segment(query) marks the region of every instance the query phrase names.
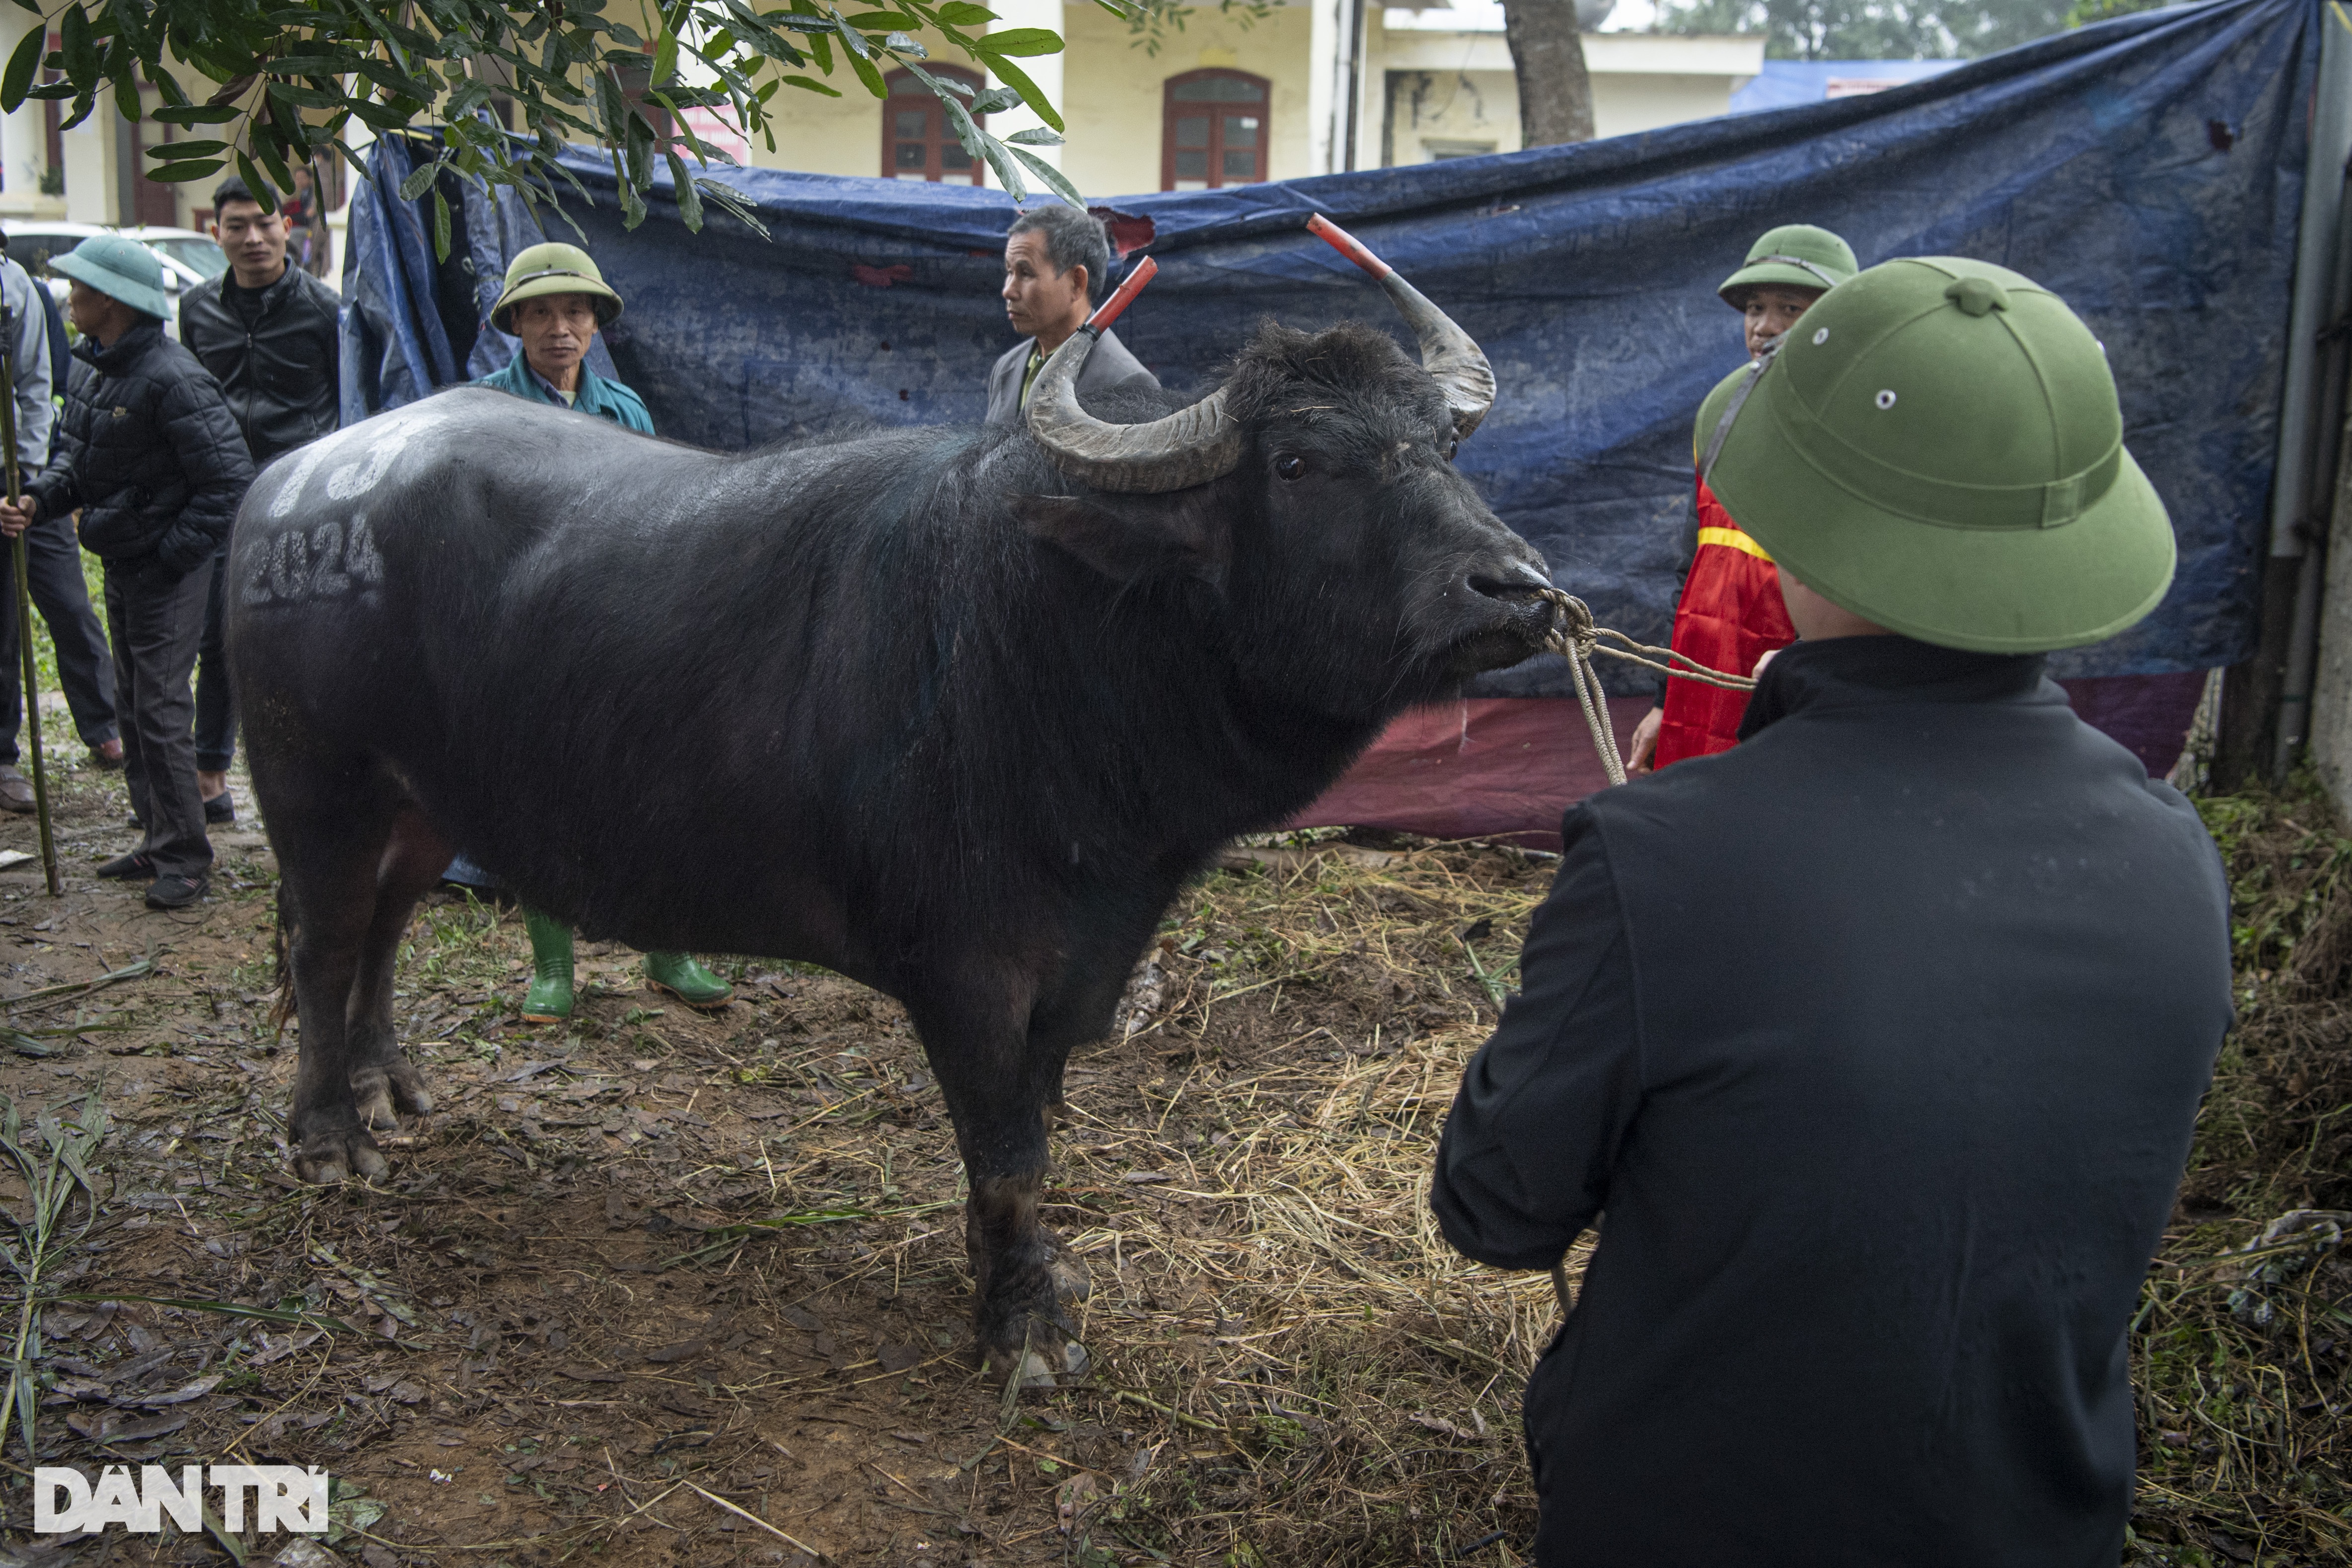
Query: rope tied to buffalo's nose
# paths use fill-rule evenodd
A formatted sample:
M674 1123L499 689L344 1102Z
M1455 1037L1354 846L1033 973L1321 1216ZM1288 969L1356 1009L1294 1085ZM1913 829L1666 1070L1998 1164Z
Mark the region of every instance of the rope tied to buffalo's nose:
M1633 662L1674 678L1694 679L1727 689L1753 690L1755 679L1713 669L1668 647L1643 644L1613 629L1599 627L1586 603L1554 587L1537 591L1556 611L1541 646L1569 660L1575 689L1595 746L1612 785L1624 784L1626 777L1606 708L1605 697L1591 660L1596 653Z

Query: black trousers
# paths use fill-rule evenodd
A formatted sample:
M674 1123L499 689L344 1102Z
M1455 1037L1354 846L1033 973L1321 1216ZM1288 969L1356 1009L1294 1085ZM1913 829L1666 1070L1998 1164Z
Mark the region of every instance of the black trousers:
M196 768L203 772L226 772L234 758L238 720L225 651L224 612L228 567L228 547L225 542L209 565L197 569L210 579L194 691L194 752Z
M79 738L93 748L119 734L108 645L89 600L82 572L80 549L71 516L42 517L26 531L31 599L47 627L56 654L60 681ZM12 551L0 548L0 763L13 764L19 759L18 734L22 721L22 668Z
M194 706L190 681L203 632L210 572L202 566L181 576L126 576L109 563L105 589L108 626L112 641L117 710L122 714L126 779L133 810L146 825L142 851L152 860L158 877L204 878L214 858L205 826L192 731Z

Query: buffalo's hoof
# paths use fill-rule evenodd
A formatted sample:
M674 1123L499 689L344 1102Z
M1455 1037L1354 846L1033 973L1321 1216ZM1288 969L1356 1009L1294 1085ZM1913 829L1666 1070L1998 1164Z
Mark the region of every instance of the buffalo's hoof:
M292 1158L294 1174L301 1181L318 1184L340 1184L354 1175L370 1182L384 1174L390 1167L364 1126L305 1137Z
M362 1125L373 1131L392 1131L397 1130L401 1113L422 1115L430 1113L435 1102L421 1073L404 1058L382 1066L363 1068L352 1074L352 1093Z
M1029 1344L999 1353L992 1353L984 1364L982 1373L992 1377L1002 1374L1020 1389L1058 1387L1063 1381L1083 1379L1091 1368L1091 1356L1078 1341L1064 1340L1057 1348L1040 1349Z
M1091 1295L1091 1280L1089 1271L1076 1256L1057 1247L1049 1268L1054 1284L1057 1304L1066 1308L1086 1301Z

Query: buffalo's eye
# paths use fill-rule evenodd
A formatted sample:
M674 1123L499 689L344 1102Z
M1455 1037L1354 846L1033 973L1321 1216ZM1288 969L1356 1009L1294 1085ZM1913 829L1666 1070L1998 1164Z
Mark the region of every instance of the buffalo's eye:
M1450 463L1454 461L1459 446L1458 437L1448 437L1444 443L1444 458Z
M1275 459L1274 468L1277 477L1286 481L1294 481L1303 477L1307 466L1300 457L1294 455L1283 455Z

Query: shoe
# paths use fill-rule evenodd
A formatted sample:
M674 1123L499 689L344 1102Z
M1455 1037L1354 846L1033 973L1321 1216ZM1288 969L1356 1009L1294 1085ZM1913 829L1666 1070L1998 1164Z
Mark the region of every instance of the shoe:
M133 851L100 864L94 874L100 879L145 880L153 879L156 875L152 860L144 853Z
M149 888L145 900L149 909L173 910L192 906L203 898L208 888L208 878L190 878L175 875L159 878Z
M206 800L203 803L205 818L208 825L232 824L236 819L233 797L229 791L224 790L221 795Z
M524 1022L552 1023L566 1021L573 1010L573 936L570 925L528 907L523 912L533 952L533 977L525 995L521 1016Z
M20 814L34 813L37 804L35 793L29 781L13 765L0 765L0 809Z
M90 762L100 769L109 771L121 770L124 765L124 752L121 741L118 738L100 742L90 748Z
M691 1008L712 1010L726 1007L733 998L732 986L717 977L690 955L672 952L647 952L644 962L649 989L671 994Z

